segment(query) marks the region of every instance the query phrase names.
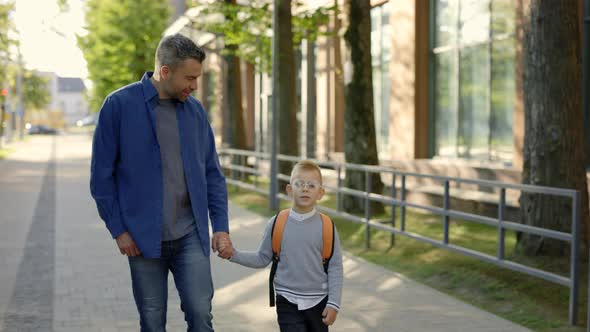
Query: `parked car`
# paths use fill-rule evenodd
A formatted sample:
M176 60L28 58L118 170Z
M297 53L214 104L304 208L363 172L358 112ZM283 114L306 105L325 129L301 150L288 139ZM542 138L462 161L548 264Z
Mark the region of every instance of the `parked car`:
M57 134L57 130L54 128L44 125L31 125L29 128L27 125L28 129L28 134L35 135L33 134L49 135L53 135Z
M98 114L93 114L76 121L76 126L81 127L87 126L96 125L98 117Z

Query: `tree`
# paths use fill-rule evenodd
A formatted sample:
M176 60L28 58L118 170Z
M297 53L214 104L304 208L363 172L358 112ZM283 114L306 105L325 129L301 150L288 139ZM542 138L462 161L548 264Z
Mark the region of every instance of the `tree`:
M273 93L278 93L278 140L278 153L293 156L299 156L299 127L297 123L296 73L295 58L293 39L291 4L291 0L279 0L279 8L273 9L278 11L278 16L277 29L273 32L278 34L278 62L280 65L278 69L278 73L273 73L278 75L278 91L273 91ZM280 174L290 174L292 163L285 161L280 161L278 169ZM283 188L287 184L283 181L279 181L279 188Z
M24 109L29 110L40 110L47 106L50 101L50 96L48 83L49 83L48 78L39 75L33 70L28 70L24 68L21 68L22 74L22 101ZM17 64L12 64L7 69L7 85L11 91L17 91L17 77L19 69Z
M255 64L258 71L269 74L272 69L271 37L272 15L268 15L272 10L272 0L253 1L246 6L225 1L210 3L205 0L195 0L189 5L199 8L201 16L206 19L193 21L192 26L196 29L210 32L224 39L225 47L221 52L223 55L234 54L246 62ZM319 30L328 23L330 17L335 11L335 6L320 7L313 10L299 10L299 3L294 4L298 14L292 16L292 33L294 49L298 47L303 39L315 41L318 36L325 36L332 35L332 32ZM224 20L217 20L213 18L219 14L223 15ZM237 47L226 47L229 45L234 45Z
M78 43L88 64L89 79L94 83L89 105L91 110L98 111L106 95L120 87L141 79L143 72L153 69L155 49L165 30L170 12L168 1L138 0L87 0L86 5L86 23L87 35L78 37Z
M370 10L371 6L369 0L348 0L347 5L348 28L344 36L349 51L352 70L351 80L345 85L345 158L348 163L379 165L377 150L374 116L371 53L371 21ZM348 188L365 191L365 172L346 170L346 184ZM343 201L344 207L348 212L357 212L365 210L363 200L346 195ZM383 185L379 173L371 175L371 191L375 193L382 193ZM382 204L373 202L370 209L374 213L381 213L385 210Z
M14 9L14 2L8 2L6 3L0 3L0 89L6 89L8 84L7 78L7 67L9 63L9 47L17 42L9 37L9 32L14 28L13 25L10 14ZM3 129L6 116L5 103L6 96L0 96L0 139L4 134Z
M70 7L69 6L68 0L57 0L57 3L59 10L60 8L60 12L66 12L68 11Z
M8 62L9 54L9 46L13 44L17 42L9 37L9 32L14 28L13 23L11 17L11 12L13 12L15 8L14 6L14 2L9 2L5 3L0 3L0 58L2 61L0 64L0 72L4 78L5 68Z
M224 38L225 46L222 52L228 64L228 91L235 91L240 81L236 79L236 68L239 64L238 59L229 57L233 55L256 65L259 71L267 73L271 71L271 37L269 29L272 25L272 17L268 14L272 7L270 1L259 1L253 2L247 6L239 5L234 1L225 0L224 2L217 2L210 4L203 1L194 1L193 5L200 8L202 16L208 18L193 22L193 27L216 34ZM329 16L335 7L321 7L317 10L300 12L297 16L292 16L292 8L300 3L293 4L290 0L280 0L278 30L279 36L279 61L281 65L278 72L279 82L278 97L279 101L278 138L279 153L290 155L299 155L299 129L297 125L297 111L295 50L304 38L311 41L316 40L319 35L331 35L329 31L321 32L320 28L328 22ZM231 131L234 136L241 136L239 119L243 121L243 117L236 117L235 110L230 113L234 117L229 119L232 127ZM283 174L290 174L291 162L279 162L279 172ZM230 102L241 103L234 98L242 93L237 92L227 96L230 106L230 110L235 109ZM209 18L221 13L224 17L224 21L217 21ZM282 187L286 184L282 180L278 186Z
M520 0L518 13L522 31L522 90L525 116L524 163L522 173L522 183L529 184L574 189L580 192L582 243L587 244L588 206L588 196L585 165L581 102L581 81L580 34L577 7L568 2L532 0ZM521 222L529 225L567 232L571 232L571 200L545 195L523 193L520 198ZM517 242L517 249L526 255L541 255L564 256L569 253L569 243L526 233L521 233Z
M34 71L28 70L24 70L22 80L23 107L28 110L42 110L50 101L50 97L47 78L37 75Z
M240 58L235 55L238 45L231 43L225 44L229 50L224 57L227 71L227 95L225 96L228 105L229 119L229 127L230 147L238 149L246 149L246 138L244 112L242 105L241 73ZM238 21L236 17L238 13L236 10L225 12L225 24L230 25L236 24ZM225 3L237 8L236 4L236 0L224 0ZM234 26L235 30L241 30L240 26Z

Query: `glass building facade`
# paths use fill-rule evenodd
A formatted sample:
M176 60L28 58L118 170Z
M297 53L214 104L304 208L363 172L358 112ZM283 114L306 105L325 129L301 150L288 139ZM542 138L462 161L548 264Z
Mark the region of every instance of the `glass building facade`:
M515 84L514 74L515 58L515 13L514 2L510 0L435 0L431 2L432 16L431 58L433 71L430 76L433 81L431 120L434 136L434 157L440 157L500 161L511 162L513 153L513 119Z
M390 21L391 2L386 2L371 9L371 46L373 90L374 107L375 127L377 146L378 151L380 155L387 154L390 148L389 124L391 120L390 111L391 82L389 72L391 57L391 47L392 33Z

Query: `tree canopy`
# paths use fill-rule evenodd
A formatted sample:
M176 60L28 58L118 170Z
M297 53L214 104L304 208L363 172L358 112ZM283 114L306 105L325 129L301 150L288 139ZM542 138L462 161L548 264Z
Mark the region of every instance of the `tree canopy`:
M193 22L193 27L197 29L210 32L224 37L225 48L221 51L223 54L232 53L247 62L255 64L260 71L270 74L272 67L271 55L272 27L272 0L254 1L247 6L222 2L209 3L203 0L194 0L192 6L199 8L202 17L209 18ZM327 30L323 31L321 27L326 26L330 16L335 7L320 7L316 9L306 9L298 2L294 4L292 21L293 33L293 44L296 48L304 38L315 40L320 35L327 35L331 33ZM215 19L217 14L219 20ZM232 48L226 46L237 46Z
M153 69L155 49L165 30L170 12L168 2L147 0L87 0L85 9L87 35L78 37L78 43L87 62L89 77L93 84L89 105L92 111L98 111L105 97L111 92L123 86L139 80L145 71Z
M5 84L6 70L9 60L9 49L12 44L17 42L9 37L9 32L14 28L13 23L11 17L11 12L15 10L14 2L10 2L6 3L0 3L0 84Z
M50 100L49 86L48 85L49 80L45 77L39 75L33 70L29 70L22 68L22 80L21 84L22 92L22 99L24 110L41 110L49 104ZM9 90L16 94L17 86L18 64L11 64L6 69L6 85ZM16 102L16 96L13 96L13 101Z
M26 110L39 110L44 108L50 101L50 96L48 86L48 79L44 77L37 75L35 71L28 70L24 70L22 77L22 83L23 105Z

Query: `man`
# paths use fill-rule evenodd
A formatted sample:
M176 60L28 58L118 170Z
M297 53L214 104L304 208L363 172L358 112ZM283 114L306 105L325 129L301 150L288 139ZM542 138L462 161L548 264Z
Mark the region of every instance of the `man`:
M117 244L120 252L128 257L132 280L133 293L140 316L141 331L165 331L168 271L172 272L189 331L212 331L211 303L213 292L209 255L209 217L213 231L210 247L216 252L218 240L229 237L226 184L217 156L213 134L202 105L190 95L197 87L197 79L201 74L205 53L188 38L178 34L162 38L155 53L155 73L145 73L141 81L126 86L107 96L102 107L93 140L90 187L100 215ZM229 248L218 254L226 258L232 252Z

